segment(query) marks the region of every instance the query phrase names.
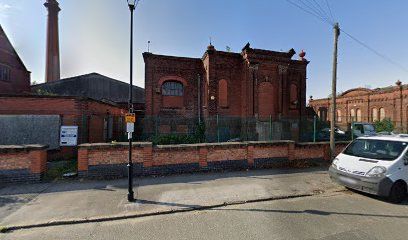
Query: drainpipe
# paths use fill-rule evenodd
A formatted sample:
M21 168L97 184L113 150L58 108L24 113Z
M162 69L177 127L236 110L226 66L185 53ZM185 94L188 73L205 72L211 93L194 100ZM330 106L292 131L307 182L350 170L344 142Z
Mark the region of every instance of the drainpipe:
M201 83L200 74L197 74L198 86L198 109L197 107L198 111L198 121L200 125L201 123Z

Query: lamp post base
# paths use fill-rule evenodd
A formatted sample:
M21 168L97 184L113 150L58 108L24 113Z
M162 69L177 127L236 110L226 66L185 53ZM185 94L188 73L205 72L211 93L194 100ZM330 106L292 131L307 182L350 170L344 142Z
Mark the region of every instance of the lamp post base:
M133 190L132 192L128 193L127 197L129 202L131 202L135 201L134 196Z

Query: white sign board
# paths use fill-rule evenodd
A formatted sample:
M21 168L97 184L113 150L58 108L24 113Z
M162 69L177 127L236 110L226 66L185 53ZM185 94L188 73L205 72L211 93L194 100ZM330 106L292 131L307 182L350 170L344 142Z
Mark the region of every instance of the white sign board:
M134 123L127 123L127 127L126 130L127 128L126 132L131 133L135 132L134 131Z
M78 131L78 126L61 126L60 137L60 146L75 146L77 145Z

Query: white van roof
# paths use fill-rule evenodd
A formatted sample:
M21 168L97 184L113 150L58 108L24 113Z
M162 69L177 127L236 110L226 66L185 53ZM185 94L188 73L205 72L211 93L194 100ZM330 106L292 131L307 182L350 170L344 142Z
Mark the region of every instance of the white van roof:
M383 135L365 136L360 137L357 139L371 139L380 140L393 141L408 142L408 134L395 134L391 135Z

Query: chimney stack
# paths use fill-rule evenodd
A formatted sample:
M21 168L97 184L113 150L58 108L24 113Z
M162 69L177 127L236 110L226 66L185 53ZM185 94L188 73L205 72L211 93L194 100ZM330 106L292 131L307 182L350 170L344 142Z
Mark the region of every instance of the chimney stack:
M60 10L59 3L55 0L47 0L44 4L48 11L47 34L46 59L46 66L45 81L48 82L60 80L60 67L59 44L58 21L58 15Z

